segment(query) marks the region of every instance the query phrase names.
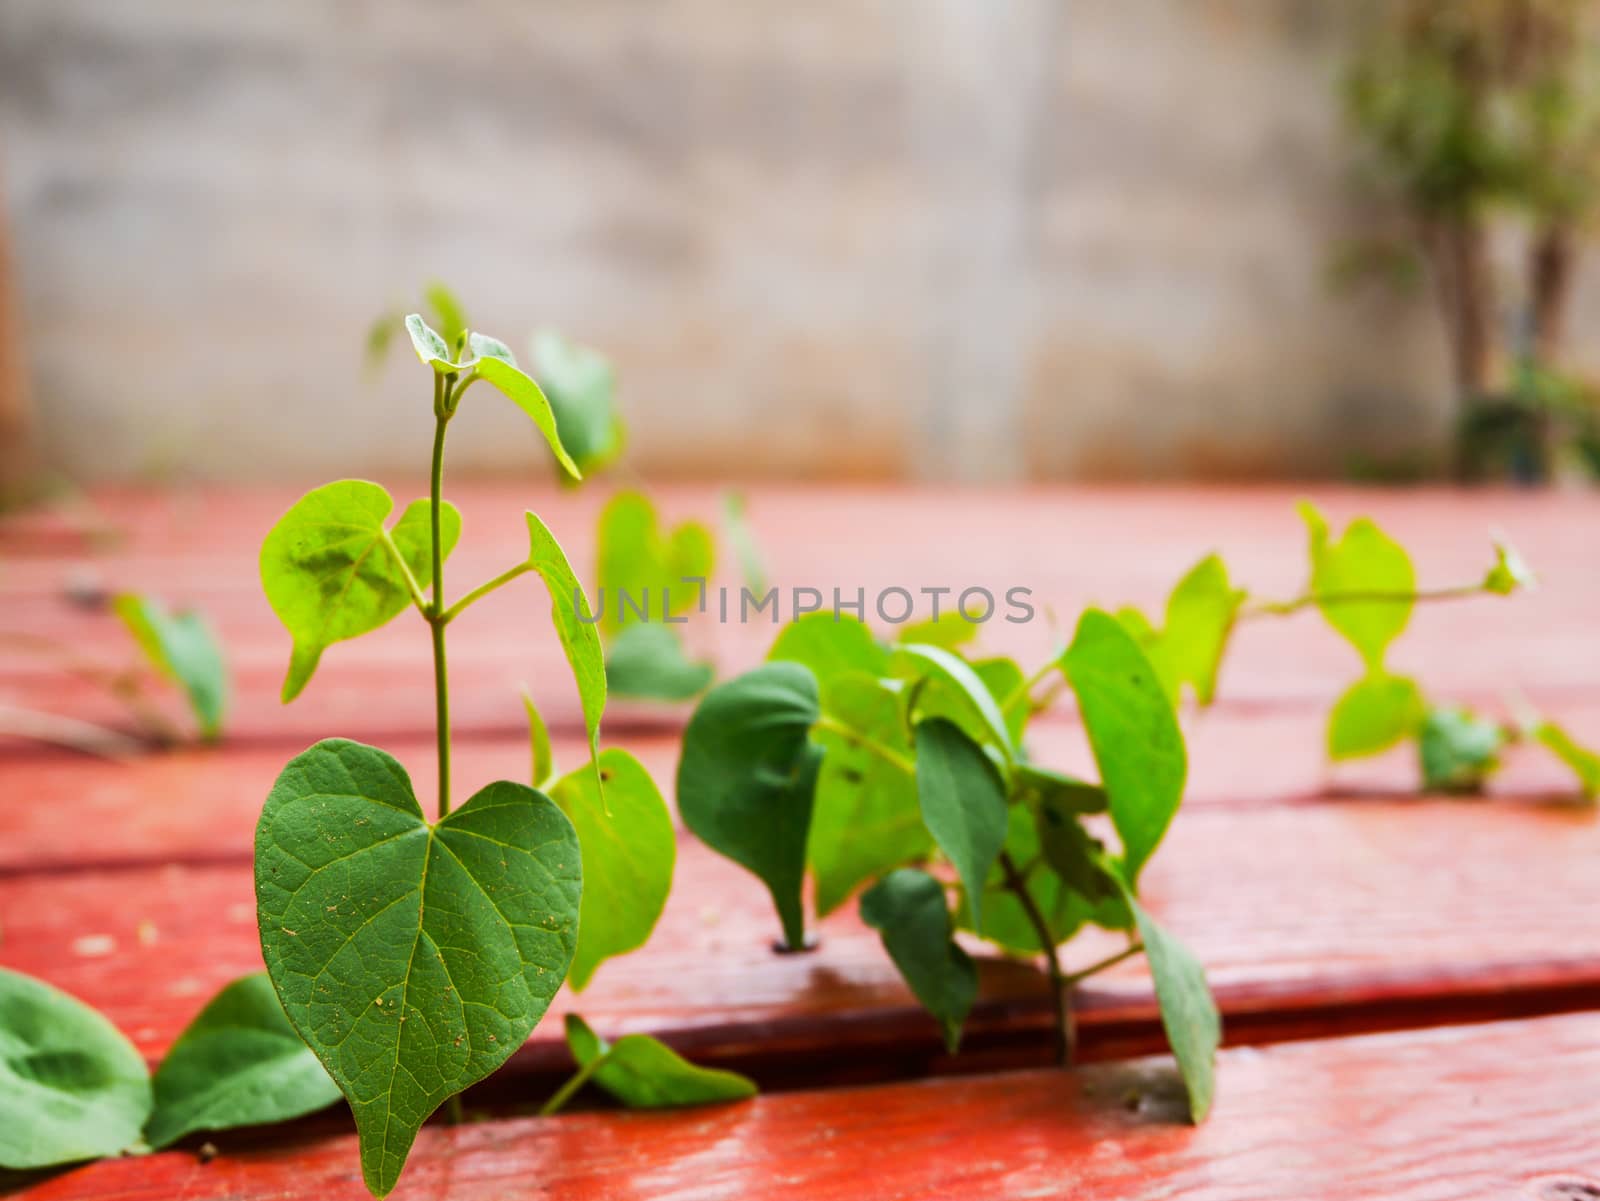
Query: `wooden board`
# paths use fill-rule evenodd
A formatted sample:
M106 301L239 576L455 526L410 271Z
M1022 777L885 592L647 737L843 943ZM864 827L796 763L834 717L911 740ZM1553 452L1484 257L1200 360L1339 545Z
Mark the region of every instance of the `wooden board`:
M1147 903L1204 961L1235 1038L1255 1039L1600 1005L1600 872L1600 822L1594 809L1563 805L1375 800L1349 803L1182 812L1142 883ZM819 950L794 957L771 953L776 924L758 881L686 838L669 907L646 949L605 966L582 998L561 997L555 1011L576 1007L610 1033L639 1030L669 1033L717 1061L764 1057L785 1072L833 1046L854 1045L863 1075L903 1075L926 1070L938 1060L934 1024L914 1007L877 940L849 907L824 922ZM46 978L105 1011L149 1056L156 1057L218 986L260 965L249 864L238 857L213 865L26 872L0 878L0 964ZM983 1009L974 1021L969 1050L1031 1060L1043 1053L1044 988L1041 974L1029 964L993 960L985 968ZM1083 1042L1093 1055L1157 1045L1156 1012L1142 961L1133 961L1097 979L1082 1001ZM1091 931L1070 945L1069 960L1087 964L1119 946L1112 936ZM559 1027L548 1020L535 1035L526 1066L544 1071Z
M1046 607L1067 623L1083 605L1135 602L1157 613L1168 588L1190 564L1214 547L1229 556L1237 578L1272 596L1293 595L1304 583L1304 535L1287 489L1144 492L1084 488L977 494L925 491L764 489L752 495L752 513L773 580L784 588L863 589L984 586L1001 596L1011 586L1031 587L1039 615L1029 624L988 623L983 632L984 650L1042 663L1068 632L1046 620ZM114 664L127 660L127 640L116 623L65 598L68 591L146 589L205 609L225 639L238 683L231 730L242 739L307 740L332 731L370 739L426 735L431 716L428 643L420 624L403 619L369 638L331 648L305 696L286 709L276 701L289 645L260 592L255 561L260 538L297 493L284 491L101 494L100 509L127 531L122 544L98 554L47 517L20 517L0 524L0 596L16 629L70 645L79 655ZM1600 500L1586 496L1328 491L1330 514L1375 513L1414 551L1424 585L1476 579L1489 561L1487 529L1502 526L1541 572L1544 586L1532 595L1435 605L1395 644L1391 666L1418 673L1440 697L1486 702L1516 688L1549 705L1600 691L1600 642L1591 617L1600 566L1587 551L1600 524ZM555 722L573 726L579 715L536 583L526 582L487 600L451 628L456 717L461 730L513 733L520 721L516 692L529 683ZM1221 684L1224 705L1325 705L1359 673L1358 658L1311 613L1241 629ZM590 578L599 495L470 484L454 492L467 516L466 539L450 564L451 587L488 577L526 553L520 507L537 505L564 539L582 578ZM41 658L0 646L0 701L94 720L119 721L120 713L91 689L64 680ZM695 648L732 673L757 662L774 634L770 624L689 626ZM661 508L673 519L716 514L716 492L704 487L660 489ZM737 590L732 563L725 563L718 580Z
M1217 1107L1199 1129L1185 1124L1174 1069L1166 1058L1066 1072L1043 1071L762 1097L736 1105L664 1113L589 1113L423 1129L395 1197L495 1201L512 1196L703 1201L859 1199L922 1201L1054 1197L1204 1201L1314 1197L1322 1201L1440 1201L1445 1198L1576 1201L1600 1195L1600 1015L1583 1015L1225 1052L1219 1057ZM224 1133L214 1138L222 1154L207 1164L185 1150L92 1165L42 1180L20 1193L30 1201L264 1199L291 1201L362 1197L353 1135L332 1135L279 1146L255 1145L248 1134Z

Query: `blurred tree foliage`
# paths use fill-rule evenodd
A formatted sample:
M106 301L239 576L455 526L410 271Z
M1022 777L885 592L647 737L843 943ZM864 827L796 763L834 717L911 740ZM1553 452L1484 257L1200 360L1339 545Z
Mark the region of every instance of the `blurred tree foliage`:
M1402 203L1409 229L1399 242L1362 245L1345 256L1345 268L1414 276L1426 268L1448 333L1462 420L1464 468L1485 467L1485 439L1497 446L1490 469L1544 475L1560 442L1594 443L1594 393L1561 373L1563 340L1581 239L1600 213L1600 5L1593 0L1379 0L1368 8L1344 83L1347 112L1373 178ZM1489 234L1497 221L1516 221L1526 230L1526 250L1513 305L1502 305L1490 263ZM1506 437L1527 442L1519 463L1516 445L1506 462Z

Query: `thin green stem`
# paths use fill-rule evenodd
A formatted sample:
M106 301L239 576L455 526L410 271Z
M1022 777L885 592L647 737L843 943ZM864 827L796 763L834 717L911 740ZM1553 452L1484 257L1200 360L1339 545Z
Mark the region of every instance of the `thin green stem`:
M1073 1034L1068 1006L1068 982L1063 974L1056 945L1047 922L1026 885L1026 881L1009 853L1001 851L998 862L1007 885L1015 895L1036 936L1045 958L1050 985L1055 1029L1055 1058L1059 1067L1070 1064L1073 1054Z
M442 820L450 811L450 733L448 687L443 610L443 553L441 528L443 460L446 428L449 418L446 406L436 406L436 429L432 456L430 505L432 565L432 599L427 613L432 637L435 687L438 770L438 813ZM446 391L444 399L447 406L449 397Z
M406 584L413 604L424 617L431 620L429 604L418 582L388 529L380 529L380 535L393 561L397 565Z
M462 1125L465 1120L465 1112L460 1094L454 1094L448 1098L445 1104L446 1122L450 1125Z
M1086 979L1106 970L1143 951L1145 946L1141 941L1135 940L1122 950L1084 968L1066 975L1064 979L1067 986L1072 987Z
M593 1059L578 1070L539 1110L539 1116L551 1116L560 1111L606 1061L611 1053L607 1051Z
M813 725L813 729L824 729L837 734L851 743L869 751L909 776L915 777L915 765L913 761L894 749L824 714Z
M469 592L445 610L440 619L440 624L448 624L473 603L504 585L533 569L533 565L526 561L511 568Z
M1015 688L1002 704L1002 713L1008 715L1019 703L1028 699L1034 687L1045 679L1058 665L1058 660L1052 659Z
M1409 603L1464 599L1482 594L1485 590L1481 583L1406 592L1374 590L1342 592L1308 593L1283 601L1263 602L1241 608L1238 619L1249 619L1267 616L1287 616L1314 605L1366 603Z

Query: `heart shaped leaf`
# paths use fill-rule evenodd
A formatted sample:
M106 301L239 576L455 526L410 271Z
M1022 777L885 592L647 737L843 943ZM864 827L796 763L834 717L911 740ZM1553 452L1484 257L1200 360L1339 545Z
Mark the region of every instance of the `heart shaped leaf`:
M118 1154L136 1141L151 1106L151 1083L142 1057L123 1035L94 1009L37 979L0 968L0 1168L31 1169Z
M281 697L285 703L294 699L308 683L326 646L367 633L391 621L412 601L406 571L415 582L431 578L432 568L429 502L423 498L411 503L390 531L383 526L395 503L383 488L367 481L342 480L314 489L294 504L267 534L260 555L261 580L269 602L295 642ZM447 557L460 536L460 514L447 502L441 509L442 552Z
M145 1129L145 1140L154 1148L165 1147L194 1131L223 1129L283 1121L322 1109L340 1099L339 1088L289 1023L266 973L256 973L233 981L218 993L172 1045L153 1078L155 1108Z
M597 758L598 774L585 766L555 782L550 794L577 829L581 851L585 889L580 913L578 946L568 977L574 991L584 989L603 960L634 950L648 939L664 907L671 887L675 857L675 837L672 817L652 778L640 762L626 751L610 747Z
M822 753L807 737L820 712L817 685L811 673L801 665L781 662L765 665L715 687L702 700L686 726L677 777L677 803L684 822L704 843L755 873L770 890L789 946L796 949L805 943L801 894L817 773Z
M1394 676L1378 668L1370 672L1344 692L1328 715L1327 744L1330 758L1337 760L1378 754L1416 733L1424 717L1425 704L1417 683L1408 677Z
M685 522L666 535L659 530L656 510L650 500L638 491L617 492L602 511L598 531L598 579L602 629L610 635L629 622L641 620L636 610L646 608L645 620L660 623L669 615L680 616L700 601L702 585L692 581L709 579L714 566L714 547L709 529L697 522Z
M580 852L571 822L550 799L524 784L493 782L435 825L426 822L403 767L383 751L354 742L333 739L315 745L286 765L265 803L256 836L255 879L263 956L290 1023L322 1062L350 1103L359 1131L363 1176L378 1197L392 1190L419 1127L442 1102L494 1071L525 1041L560 987L576 948L581 887Z
M1312 594L1322 599L1317 603L1327 621L1357 649L1370 668L1380 668L1387 646L1404 630L1414 606L1415 574L1409 554L1367 517L1354 520L1337 542L1331 540L1329 528L1321 513L1304 501L1299 510L1308 527Z
M171 614L156 598L127 593L116 596L112 607L137 642L151 664L162 676L182 686L205 739L215 738L220 732L228 698L228 673L219 644L203 616L190 610Z
M606 655L606 676L608 689L617 696L664 701L685 701L706 690L715 676L712 663L688 659L676 629L672 625L636 622L625 626L609 637Z

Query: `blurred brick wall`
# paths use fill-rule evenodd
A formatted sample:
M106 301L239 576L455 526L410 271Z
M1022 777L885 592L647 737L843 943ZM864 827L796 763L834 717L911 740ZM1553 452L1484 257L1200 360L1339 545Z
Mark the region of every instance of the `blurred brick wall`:
M454 284L484 328L520 345L524 330L550 323L604 348L619 362L636 463L644 473L980 479L1339 473L1355 454L1398 457L1439 444L1446 421L1443 347L1426 301L1333 294L1325 276L1333 246L1356 228L1333 86L1341 43L1340 5L1308 0L837 0L801 6L715 1L357 0L236 5L197 0L6 0L0 7L0 171L12 224L41 451L83 479L187 471L233 476L416 469L431 418L418 369L397 359L375 384L362 382L359 345L373 312L436 276ZM519 414L476 393L470 418L453 427L453 460L464 468L521 470L536 450Z

